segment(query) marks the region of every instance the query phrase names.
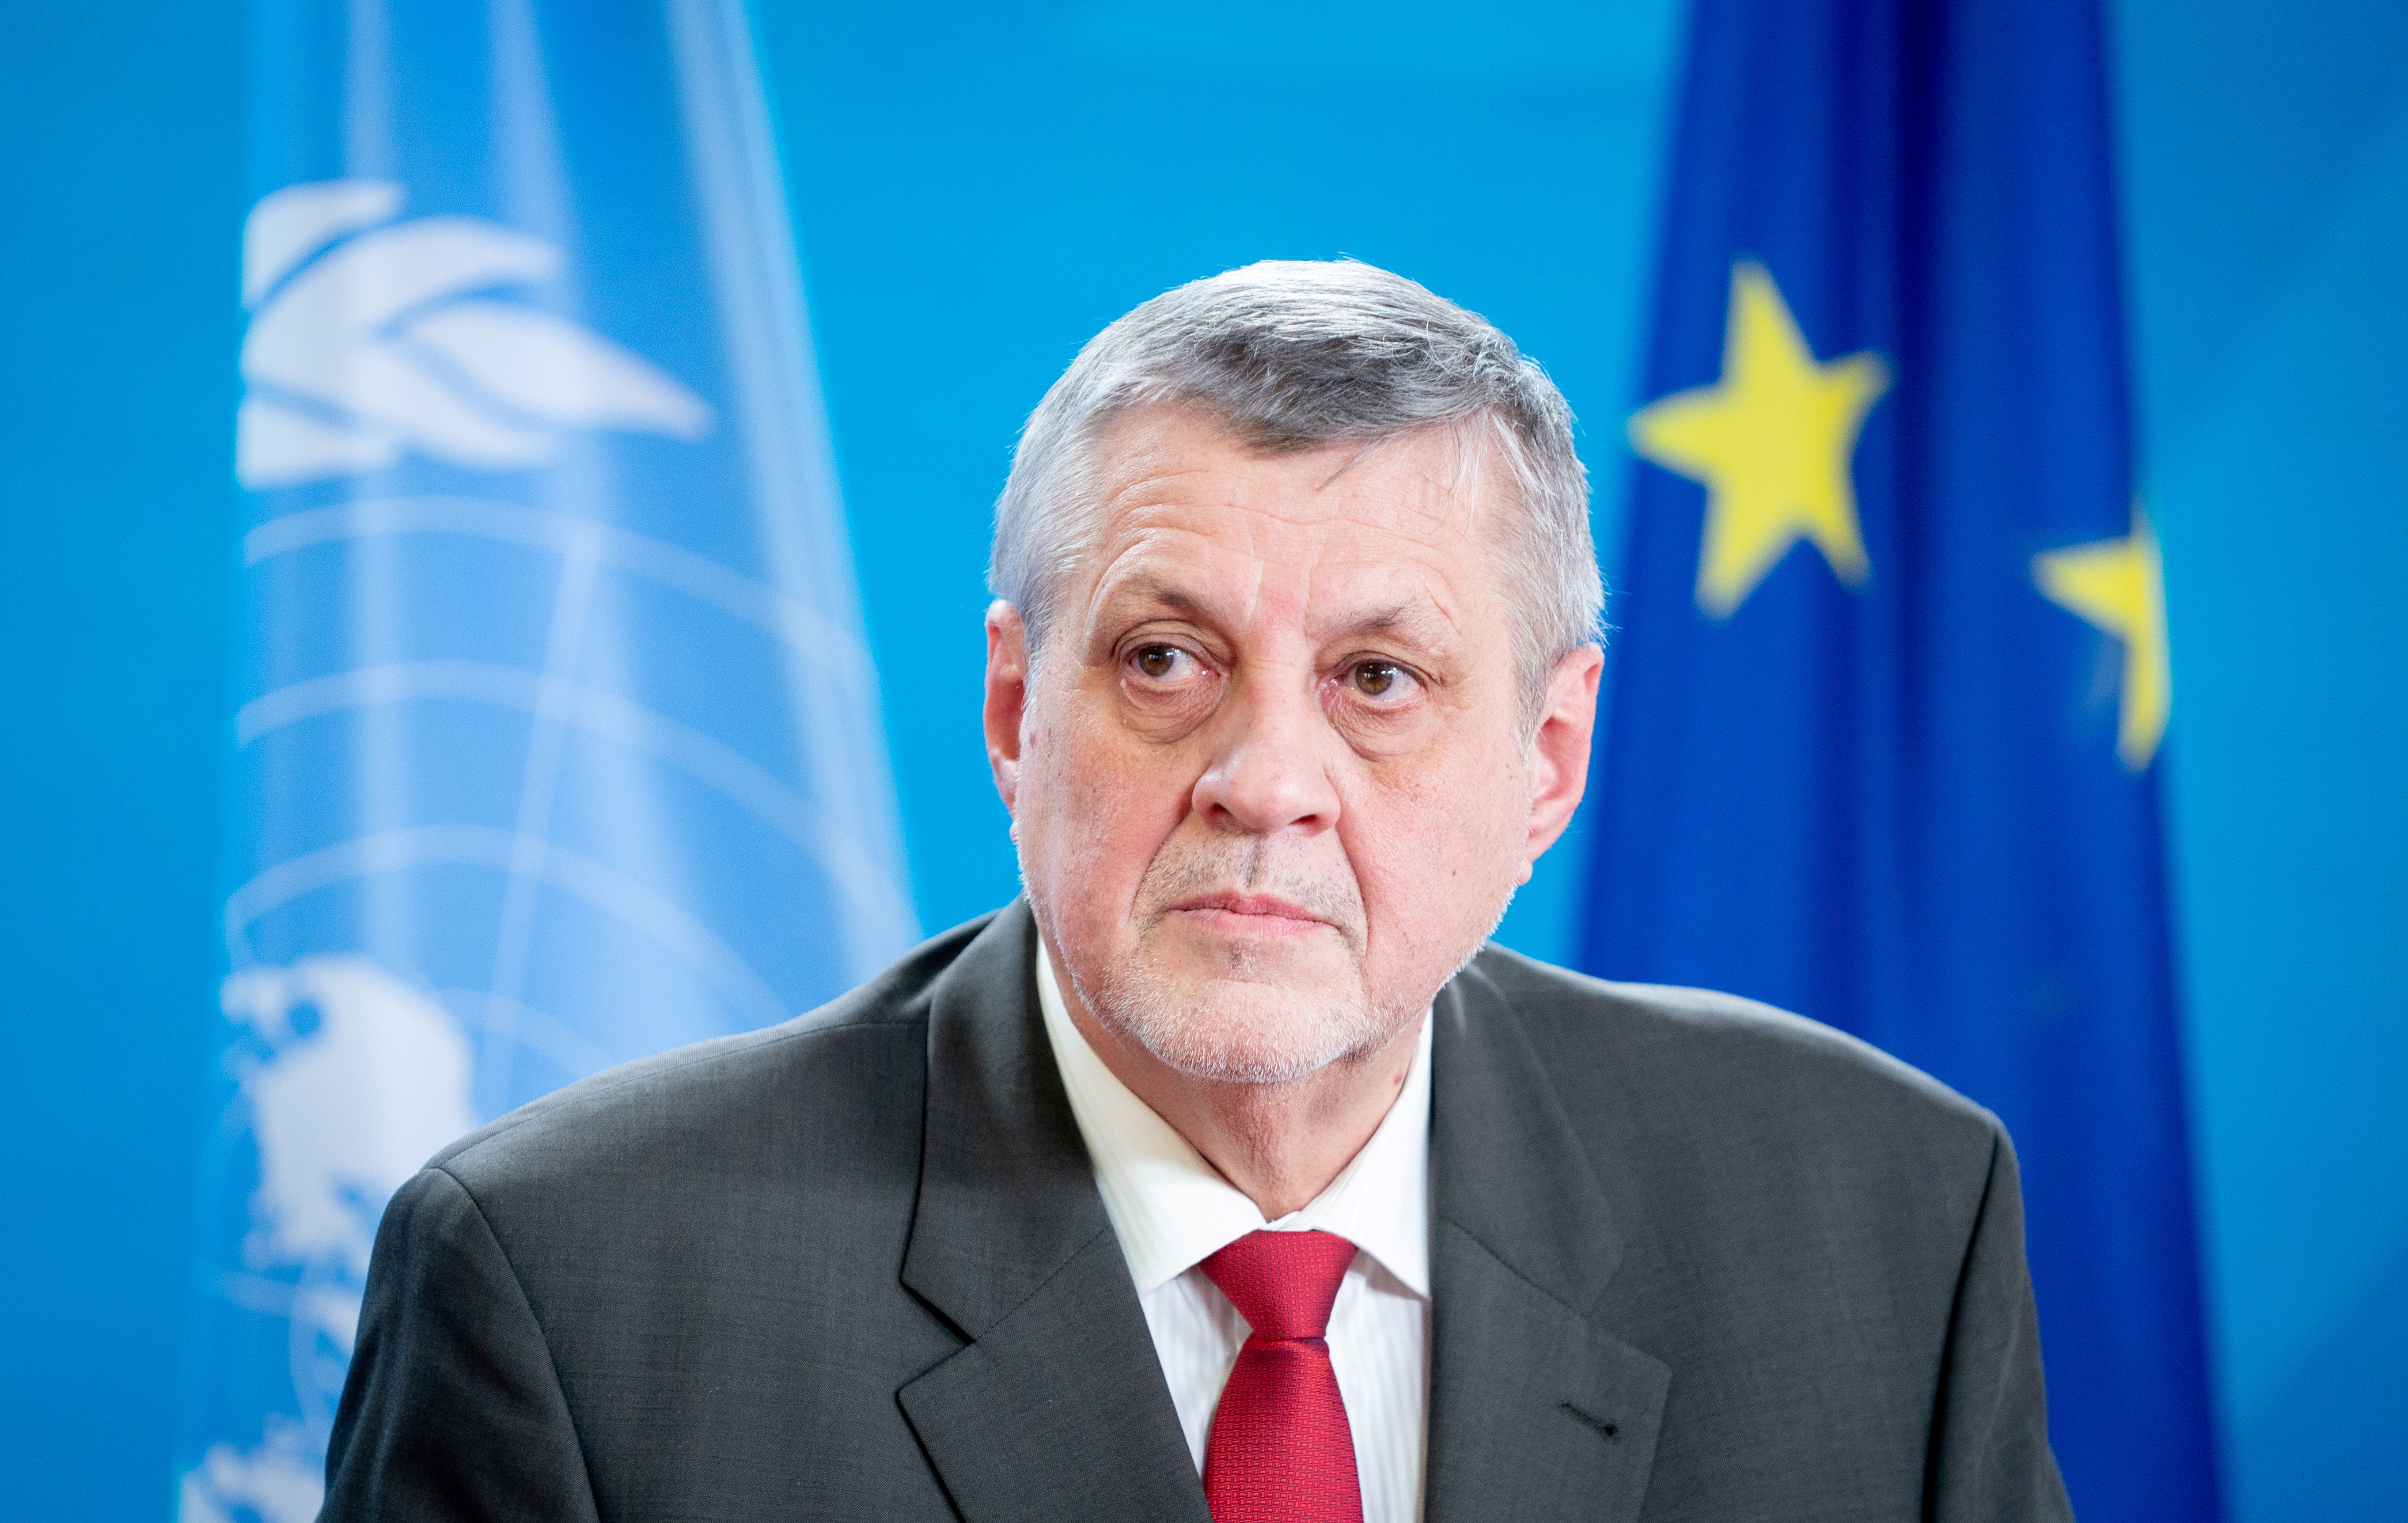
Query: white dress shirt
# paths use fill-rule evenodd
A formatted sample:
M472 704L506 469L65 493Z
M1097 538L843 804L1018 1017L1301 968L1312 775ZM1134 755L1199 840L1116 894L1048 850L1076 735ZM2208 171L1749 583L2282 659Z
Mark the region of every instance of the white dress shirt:
M1040 1003L1049 1040L1095 1170L1099 1191L1123 1249L1194 1461L1201 1472L1213 1414L1249 1326L1199 1266L1202 1259L1253 1230L1320 1230L1342 1236L1358 1247L1333 1305L1326 1337L1354 1441L1365 1523L1417 1523L1421 1514L1426 1434L1429 1324L1427 1171L1431 1029L1426 1015L1404 1086L1372 1138L1320 1195L1294 1214L1268 1223L1253 1200L1224 1180L1183 1137L1114 1075L1072 1024L1041 941L1037 960Z

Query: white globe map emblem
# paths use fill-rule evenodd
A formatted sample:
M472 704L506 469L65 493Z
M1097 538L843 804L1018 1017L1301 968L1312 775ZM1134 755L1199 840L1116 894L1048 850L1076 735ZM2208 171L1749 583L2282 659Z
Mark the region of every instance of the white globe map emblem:
M269 1052L242 1061L236 1074L258 1152L260 1172L243 1258L253 1271L298 1272L290 1312L294 1385L320 1431L330 1418L352 1345L375 1228L386 1201L435 1152L474 1128L468 1037L445 1006L363 956L329 955L234 972L222 984L222 1008ZM229 1523L246 1511L273 1523L314 1517L322 1486L305 1421L272 1424L261 1447L246 1453L220 1444L183 1480L181 1515L190 1523Z
M477 217L434 216L398 222L405 188L380 180L337 180L292 185L262 198L245 223L242 298L254 312L240 355L247 393L237 414L237 477L251 491L274 490L392 467L405 453L479 471L523 469L550 463L571 430L623 429L696 440L715 425L710 407L641 357L562 317L501 294L559 277L565 257L552 243ZM308 1523L322 1504L323 1444L352 1349L375 1229L390 1196L437 1150L475 1127L469 1035L443 1002L364 956L336 953L234 971L221 988L224 1013L250 1035L233 1059L260 1169L242 1251L248 1302L285 1316L297 1414L269 1415L255 1448L218 1443L179 1481L179 1512L185 1523Z
M556 243L478 216L405 216L402 184L350 177L289 185L260 199L246 222L236 473L265 516L243 537L245 565L261 568L265 686L236 715L236 739L270 798L359 805L259 833L263 860L225 902L230 1077L227 1214L213 1216L202 1293L209 1333L224 1333L177 1484L184 1523L308 1523L321 1508L328 1436L354 1345L375 1231L389 1199L435 1153L513 1102L665 1043L784 1019L794 999L747 956L748 916L682 891L678 847L648 808L568 828L554 816L570 762L666 810L735 863L817 878L846 931L831 939L876 966L917 939L875 731L876 676L847 605L819 601L819 574L847 575L834 498L809 420L808 358L774 294L796 284L782 218L734 217L742 267L715 274L711 307L769 315L722 328L737 437L681 462L741 472L762 566L612 522L615 484L595 488L577 439L599 429L700 442L720 424L711 406L650 360L575 322L576 273ZM625 966L676 992L639 1033L555 1015L526 972L539 926L555 913L580 936L623 937ZM757 702L665 701L617 639L655 616ZM408 901L426 871L472 873L500 894L493 912L445 901L442 918L346 916L363 886ZM487 631L444 598L494 597L552 610L540 653ZM690 320L655 341L708 374ZM698 128L715 152L754 127L714 118ZM366 757L376 779L427 783L378 796L358 775ZM509 733L504 751L464 749L461 734ZM481 792L516 781L513 809Z

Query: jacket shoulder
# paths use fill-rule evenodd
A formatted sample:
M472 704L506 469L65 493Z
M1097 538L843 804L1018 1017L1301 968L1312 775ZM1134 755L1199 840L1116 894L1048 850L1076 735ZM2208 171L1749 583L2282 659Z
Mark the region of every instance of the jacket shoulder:
M945 972L994 917L988 914L929 940L867 983L817 1009L773 1027L686 1045L603 1070L521 1107L452 1143L426 1164L450 1173L474 1194L546 1176L556 1185L660 1171L692 1150L700 1161L738 1157L747 1142L774 1131L781 1147L842 1144L871 1118L859 1114L871 1096L916 1098L924 1070L925 1025L932 992Z
M1467 970L1513 1011L1523 1030L1547 1061L1570 1109L1583 1111L1582 1095L1605 1090L1666 1119L1680 1115L1737 1133L1803 1132L1891 1143L1953 1142L1984 1158L2005 1136L1994 1114L1930 1076L1852 1035L1757 1000L1699 988L1607 981L1554 966L1491 945Z

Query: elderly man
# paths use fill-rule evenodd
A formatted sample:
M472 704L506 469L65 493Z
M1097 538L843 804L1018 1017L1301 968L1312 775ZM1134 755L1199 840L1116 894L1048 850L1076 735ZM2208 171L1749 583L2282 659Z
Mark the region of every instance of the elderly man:
M577 1085L450 1147L395 1198L380 1234L357 1351L332 1442L328 1516L357 1519L853 1517L1299 1519L2046 1518L2069 1516L2050 1453L2013 1152L1989 1114L1848 1038L1727 996L1598 983L1483 944L1582 797L1601 657L1584 480L1557 391L1484 321L1392 274L1349 263L1255 265L1142 305L1090 343L1029 421L997 512L983 721L1026 884L1024 900L927 943L870 984L787 1026L668 1054Z

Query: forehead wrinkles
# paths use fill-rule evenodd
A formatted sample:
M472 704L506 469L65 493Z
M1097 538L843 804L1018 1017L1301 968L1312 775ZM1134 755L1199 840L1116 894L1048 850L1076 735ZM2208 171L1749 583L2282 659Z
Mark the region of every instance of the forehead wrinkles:
M1178 605L1182 591L1212 602L1215 616L1250 624L1272 611L1342 627L1365 623L1425 624L1411 613L1425 609L1458 635L1464 627L1455 579L1469 550L1484 565L1470 522L1471 505L1459 502L1460 475L1434 476L1427 459L1398 459L1404 439L1266 458L1223 444L1211 459L1191 462L1170 458L1184 452L1141 447L1120 459L1121 476L1104 498L1096 564L1084 590L1090 618L1133 588Z
M1179 525L1156 525L1133 533L1101 569L1091 590L1090 621L1161 608L1225 627L1232 635L1272 634L1290 627L1314 644L1364 629L1386 630L1426 646L1464 638L1459 592L1451 585L1441 547L1431 546L1422 554L1380 554L1381 546L1312 544L1302 555L1266 553L1262 546L1221 544L1212 535Z
M1129 509L1189 499L1251 509L1298 525L1327 520L1358 503L1367 489L1386 505L1402 506L1407 517L1424 517L1469 534L1477 523L1485 447L1459 426L1436 424L1380 439L1338 441L1289 453L1267 453L1248 446L1211 415L1177 406L1141 409L1125 417L1101 440L1095 459L1098 536Z
M1267 562L1246 550L1221 546L1208 534L1179 524L1154 524L1127 534L1124 544L1104 546L1110 553L1087 589L1088 612L1091 622L1117 599L1132 596L1210 616L1226 616L1226 595L1232 593L1249 617L1261 599ZM1197 553L1181 554L1169 548L1183 541L1196 547ZM1243 579L1241 586L1231 574L1233 569Z

